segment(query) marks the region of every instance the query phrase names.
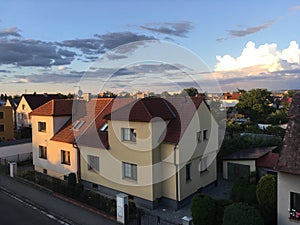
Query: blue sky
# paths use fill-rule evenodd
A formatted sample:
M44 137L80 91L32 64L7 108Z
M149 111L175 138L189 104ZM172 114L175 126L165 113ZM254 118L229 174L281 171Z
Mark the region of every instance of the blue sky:
M300 29L298 29L300 18L300 2L291 0L283 1L272 0L266 1L150 1L91 1L10 1L0 1L0 73L1 93L16 94L36 92L60 92L65 93L74 92L74 86L80 85L80 80L85 72L91 70L97 59L122 44L126 44L132 41L140 41L144 43L123 53L122 58L128 57L136 49L143 48L147 41L152 40L165 41L176 44L197 55L209 67L204 71L194 71L193 79L200 80L200 75L204 77L215 77L222 90L227 91L242 88L248 89L256 87L274 89L300 88L300 52L298 44L300 43ZM118 85L110 86L114 91L131 90L139 89L159 92L165 90L173 91L193 85L189 81L167 86L167 81L159 88L157 74L181 73L161 63L143 65L139 63L128 69L117 79ZM131 80L142 78L146 81L137 85ZM101 77L105 78L105 72L98 71ZM98 68L108 67L106 66L98 63ZM129 89L124 83L131 83ZM200 83L204 88L209 84ZM158 55L164 54L157 50ZM119 59L113 58L114 62Z

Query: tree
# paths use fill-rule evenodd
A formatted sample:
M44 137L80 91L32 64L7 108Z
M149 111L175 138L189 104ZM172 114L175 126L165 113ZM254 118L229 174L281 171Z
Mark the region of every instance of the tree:
M187 95L191 97L193 97L199 94L197 89L193 87L189 88L187 88L182 91L183 96L184 95Z
M257 203L256 194L256 186L248 181L249 178L248 177L246 178L240 178L235 180L232 190L231 197L234 202L243 202L253 205Z
M193 198L192 200L191 207L192 216L194 225L206 224L207 225L215 225L216 223L216 205L215 200L210 197L206 195L196 194Z
M273 97L271 96L271 92L267 91L267 89L253 89L249 91L242 94L239 99L239 103L237 105L238 112L246 115L250 117L252 120L260 122L264 121L265 119L274 109L271 105L272 102L273 104Z
M269 225L276 224L277 201L277 182L275 176L269 174L262 177L259 182L256 189L256 194L259 205L259 207L265 222L265 225Z
M170 93L166 91L163 91L160 96L163 98L171 97Z
M225 208L223 220L223 225L264 225L264 222L261 216L258 212L254 207L250 206L246 203L233 203Z

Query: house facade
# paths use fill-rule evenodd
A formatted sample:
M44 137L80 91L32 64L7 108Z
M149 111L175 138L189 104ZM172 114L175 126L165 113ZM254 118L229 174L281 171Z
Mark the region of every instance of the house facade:
M282 150L281 150L277 166L278 174L278 217L278 224L284 224L288 225L290 224L294 224L300 221L300 147L300 131L299 133L300 125L300 93L298 92L293 96L293 100L289 112L289 121L286 134L284 138Z
M217 177L216 168L216 157L218 149L218 127L205 101L200 97L190 99L184 98L164 99L160 98L130 99L99 99L88 102L81 101L78 114L74 113L74 102L72 119L69 115L50 114L40 113L48 111L45 106L59 101L55 99L32 112L32 116L34 163L36 170L61 178L67 176L69 172L76 172L79 179L86 187L97 190L108 195L114 196L121 192L130 195L138 205L148 208L155 208L161 203L175 208L179 208L191 199L196 191L216 181ZM70 165L62 164L62 150L70 151ZM45 134L39 131L39 122L50 123ZM39 151L40 146L47 147L47 159L40 158Z
M14 133L13 116L13 111L11 107L7 106L0 106L0 141L14 140Z
M53 99L57 99L60 97L56 94L48 94L44 93L46 94L23 94L18 105L16 109L16 121L17 129L19 129L23 127L31 127L31 122L30 113L35 109L49 101Z

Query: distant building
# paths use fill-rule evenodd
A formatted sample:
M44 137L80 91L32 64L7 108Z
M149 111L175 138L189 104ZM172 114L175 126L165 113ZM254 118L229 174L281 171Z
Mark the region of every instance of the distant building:
M17 127L17 114L16 112L17 106L19 102L20 101L17 101L10 97L8 97L6 102L5 106L9 106L12 107L13 111L13 119L14 129L18 128Z
M13 111L11 107L7 106L0 106L0 141L5 141L14 139L14 134L13 117Z
M285 225L294 224L298 222L300 213L300 146L300 91L293 96L293 100L289 112L289 121L286 133L283 142L282 148L277 166L278 174L278 192L277 200L278 198L277 215L278 221L278 225L284 224Z
M16 109L17 125L17 129L24 127L31 127L31 120L29 114L35 109L49 101L53 99L58 99L60 95L54 94L50 94L45 93L45 94L23 94L18 105Z

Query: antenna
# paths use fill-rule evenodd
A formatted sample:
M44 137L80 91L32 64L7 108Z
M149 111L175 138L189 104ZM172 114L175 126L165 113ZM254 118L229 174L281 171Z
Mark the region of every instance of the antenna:
M82 90L81 90L79 85L74 86L72 87L78 87L77 95L78 97L76 98L81 98L83 94ZM75 94L74 93L74 95L75 95Z

